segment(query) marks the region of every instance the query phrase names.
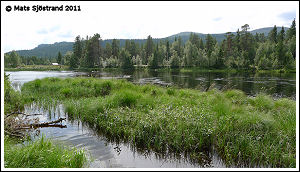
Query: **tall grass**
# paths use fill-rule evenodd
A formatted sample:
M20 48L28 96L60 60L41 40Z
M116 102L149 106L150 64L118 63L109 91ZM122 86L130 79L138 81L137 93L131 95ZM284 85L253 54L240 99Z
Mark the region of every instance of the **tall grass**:
M83 167L86 161L85 153L81 150L78 150L65 147L61 145L55 144L51 140L41 137L40 139L35 141L31 141L25 144L15 144L11 139L5 138L4 149L5 147L4 156L4 164L5 168L78 168Z
M9 74L8 76L5 72L4 75L4 114L8 114L13 112L17 112L23 110L25 102L24 103L23 98L19 91L14 90L11 85L11 83L9 80Z
M229 166L233 164L243 166L296 167L296 106L295 101L287 99L274 100L267 95L261 94L254 98L248 97L240 90L230 90L223 92L212 90L205 92L189 89L164 88L152 85L139 86L123 80L103 80L92 78L83 78L61 79L47 78L40 81L34 81L24 84L22 91L25 97L30 97L35 100L53 100L61 101L70 117L77 118L93 125L109 138L118 141L125 141L137 146L159 152L165 151L190 154L196 157L214 146L222 158L226 161Z
M43 137L39 140L33 142L33 141L28 142L26 145L22 145L20 138L15 138L10 134L5 136L4 145L4 160L6 168L49 168L72 167L82 167L86 159L83 151L78 151L74 149L71 149L56 145L53 144L53 141L47 140ZM11 86L9 80L8 75L5 74L4 83L4 112L5 116L4 121L4 128L5 132L11 133L15 132L15 127L23 124L29 122L21 118L17 118L13 115L9 115L14 112L23 111L25 102L31 102L36 99L33 97L24 97L19 91L15 91ZM41 89L41 80L36 80L33 85L32 89ZM50 103L49 99L45 99L43 104Z

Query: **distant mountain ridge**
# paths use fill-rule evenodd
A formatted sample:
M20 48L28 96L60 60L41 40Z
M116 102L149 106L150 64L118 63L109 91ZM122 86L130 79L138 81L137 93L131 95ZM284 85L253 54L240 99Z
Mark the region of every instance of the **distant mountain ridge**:
M72 51L73 43L75 42L67 42L63 41L65 42L56 42L53 44L41 44L34 48L30 50L16 50L17 53L21 56L28 56L47 57L56 57L59 51L63 56L66 52L71 51ZM153 38L153 41L156 43L162 40L169 40L171 44L175 39L175 37L179 37L180 36L184 44L187 40L188 40L191 33L195 33L196 34L205 41L206 34L194 32L181 32L177 34L176 34L163 38ZM254 35L257 33L263 33L266 37L273 27L266 27L264 28L256 29L248 32ZM143 44L145 43L147 39L117 39L120 40L120 45L122 48L125 44L126 40L134 40L136 43ZM216 39L219 43L220 42L226 38L226 33L222 33L218 34L209 34ZM103 47L108 43L112 44L111 43L113 39L109 39L105 40L101 40L101 46ZM277 30L278 34L281 30L281 27L277 27ZM290 28L284 27L285 31ZM236 34L236 32L232 32L232 34ZM9 53L11 52L6 52Z

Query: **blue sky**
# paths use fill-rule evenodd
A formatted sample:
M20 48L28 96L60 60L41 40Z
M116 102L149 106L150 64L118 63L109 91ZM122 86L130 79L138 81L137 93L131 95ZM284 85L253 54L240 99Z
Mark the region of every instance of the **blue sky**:
M289 21L294 19L296 15L296 11L292 10L293 11L284 12L278 15L280 17L284 20Z
M164 2L150 2L146 1L142 2L102 2L92 1L88 2L80 1L81 2L72 1L72 5L80 5L82 12L38 12L29 11L25 12L15 11L7 12L4 8L8 5L42 5L57 6L70 4L70 2L62 2L58 1L52 2L40 2L36 1L32 2L5 2L1 2L1 39L3 52L14 50L31 49L43 43L52 43L64 41L73 41L77 35L84 37L99 33L103 39L145 39L149 34L154 38L159 38L166 37L181 32L189 31L203 33L218 33L233 32L245 24L249 24L251 30L266 27L270 27L275 25L289 27L296 16L296 23L298 22L299 2L295 1L290 2L288 1L253 1L255 2L247 1L243 2L231 1L221 2L209 1L205 2L199 1L182 2L178 1L172 2L168 1Z

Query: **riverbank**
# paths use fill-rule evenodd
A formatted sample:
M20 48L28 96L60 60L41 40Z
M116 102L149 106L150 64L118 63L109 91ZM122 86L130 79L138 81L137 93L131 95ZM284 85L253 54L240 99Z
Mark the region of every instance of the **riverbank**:
M18 91L16 91L12 88L7 75L5 73L4 78L4 130L5 134L4 139L4 167L7 168L78 168L82 167L86 162L86 158L85 154L82 150L78 150L74 148L67 147L63 147L63 144L58 145L57 143L51 140L47 139L43 137L37 140L33 141L28 136L31 131L29 129L21 132L18 128L22 128L22 126L27 124L29 121L23 119L18 116L15 116L14 112L20 112L24 110L24 106L26 103L22 94Z
M202 159L202 152L209 151L213 145L221 157L226 161L228 165L233 164L238 166L291 167L296 167L296 106L295 101L288 99L273 100L270 96L261 94L255 97L247 97L243 92L236 90L230 90L223 92L214 89L204 93L198 90L188 89L164 88L152 85L136 85L123 80L101 80L93 78L69 78L65 79L55 78L46 78L25 83L22 89L22 93L28 102L37 102L45 105L62 103L70 118L77 118L82 121L93 125L109 139L128 142L137 147L152 150L156 152L164 152L181 153L196 159Z
M70 70L69 67L70 66L62 65L23 65L25 66L20 66L16 68L4 68L4 71L66 71Z
M147 66L137 67L136 65L134 70L143 70L164 71L179 71L183 73L190 72L214 72L235 73L241 72L260 73L296 73L296 70L275 69L269 70L258 70L252 69L248 70L226 69L228 68L220 69L206 69L194 67L188 68L174 68L174 69L163 67L165 68L151 69L150 70ZM5 68L4 71L79 71L83 72L102 71L120 71L125 70L126 72L126 69L116 68L81 68L75 69L73 70L68 67L70 66L62 65L56 65L58 66L52 65L26 65L15 68Z

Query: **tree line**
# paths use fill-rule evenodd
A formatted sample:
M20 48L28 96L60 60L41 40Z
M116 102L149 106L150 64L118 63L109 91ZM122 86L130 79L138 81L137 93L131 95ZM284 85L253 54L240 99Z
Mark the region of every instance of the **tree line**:
M235 34L227 31L226 38L221 42L217 42L216 39L209 34L206 35L205 39L200 38L197 34L191 33L188 41L184 44L181 37L177 37L171 44L169 40L162 40L156 43L150 35L147 37L147 41L143 44L137 43L133 40L126 40L125 45L121 48L119 40L113 39L111 43L108 43L103 47L100 42L102 41L100 34L95 34L91 37L81 38L79 34L75 39L72 52L67 52L63 57L59 51L56 60L59 64L69 65L71 69L84 68L113 68L132 69L136 67L146 66L153 69L164 67L174 68L189 67L195 67L209 69L224 69L228 68L241 69L261 69L265 70L272 69L295 69L296 65L296 24L294 19L289 29L285 31L283 26L278 33L276 24L267 36L262 33L253 35L249 31L250 28L248 24L243 25ZM10 53L10 60L5 59L5 63L14 64L16 53ZM34 62L38 63L36 59L27 59L26 63L28 64L28 60ZM46 64L51 60L44 58Z
M19 56L19 54L17 52L13 51L10 53L8 53L4 54L4 66L7 67L15 68L20 66L23 65L49 65L55 62L57 62L57 59L53 58L42 57L32 56L26 57L28 56Z

